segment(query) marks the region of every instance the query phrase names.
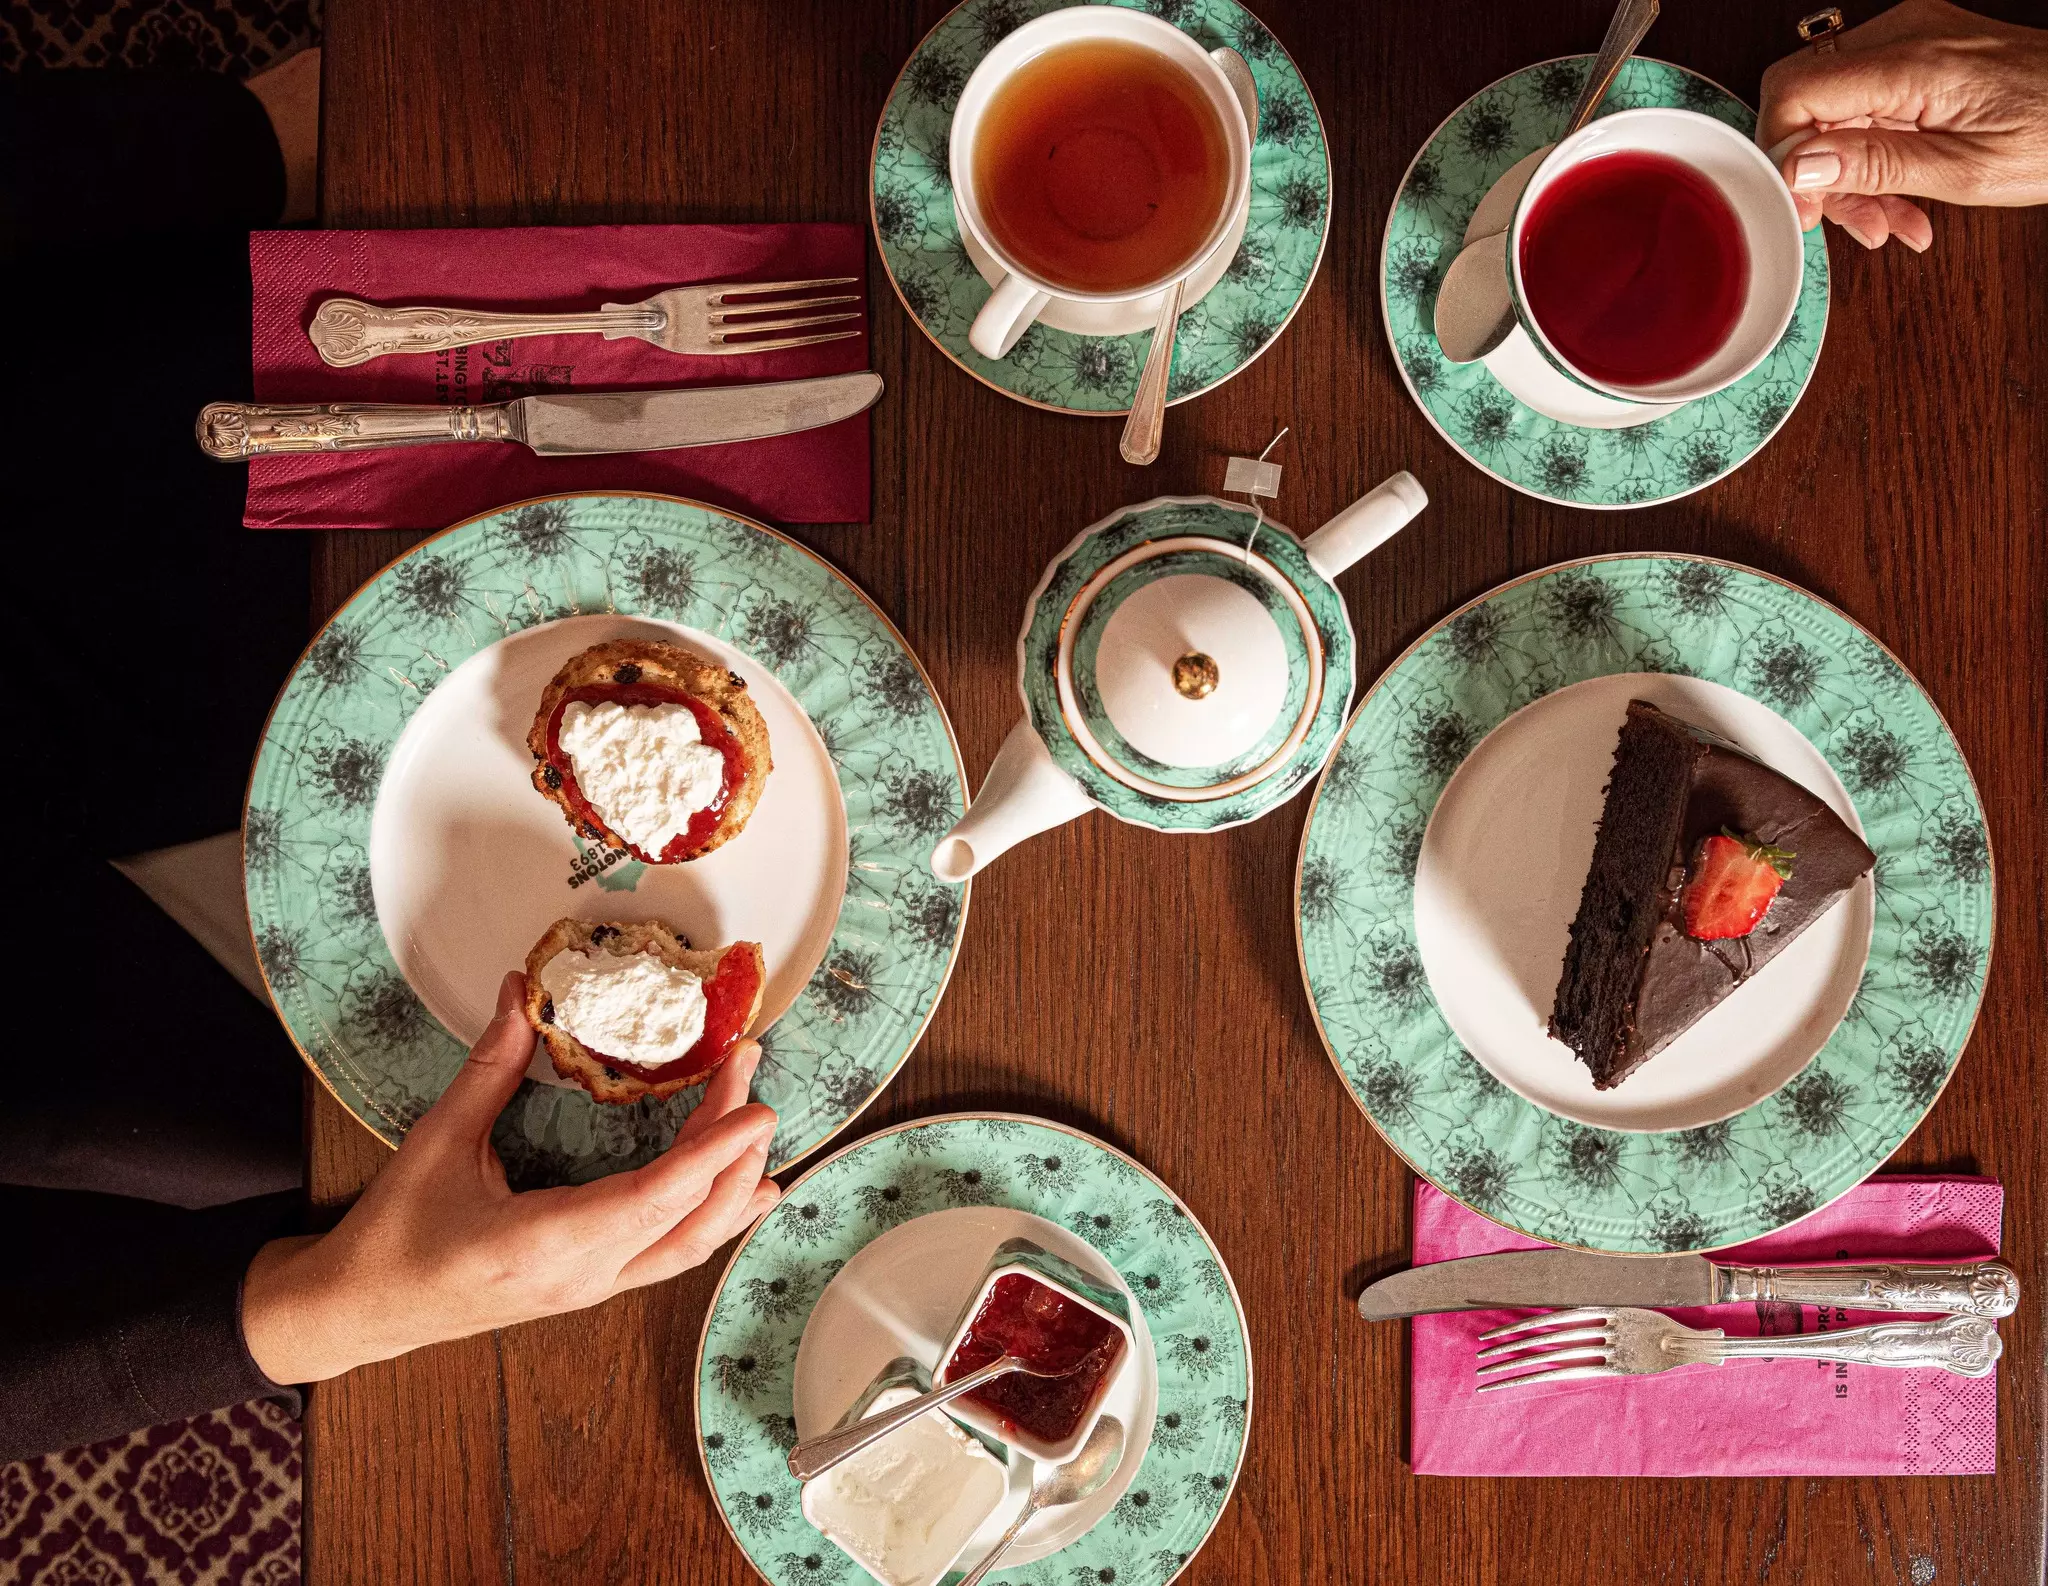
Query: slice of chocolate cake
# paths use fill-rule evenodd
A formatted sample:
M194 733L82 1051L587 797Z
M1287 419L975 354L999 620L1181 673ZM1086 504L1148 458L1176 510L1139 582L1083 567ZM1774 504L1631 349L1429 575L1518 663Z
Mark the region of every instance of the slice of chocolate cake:
M1587 1063L1597 1089L1611 1089L1722 1001L1838 901L1874 865L1875 855L1821 798L1711 733L1635 699L1621 730L1587 880L1571 930L1548 1030Z

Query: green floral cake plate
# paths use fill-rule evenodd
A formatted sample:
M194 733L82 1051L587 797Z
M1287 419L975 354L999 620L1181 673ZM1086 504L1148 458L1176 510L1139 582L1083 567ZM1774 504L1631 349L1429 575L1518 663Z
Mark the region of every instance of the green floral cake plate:
M1851 619L1804 590L1743 567L1692 556L1599 557L1527 575L1470 602L1422 636L1366 693L1318 787L1306 824L1296 885L1297 938L1310 1001L1326 1047L1354 1099L1395 1150L1434 1185L1490 1218L1549 1243L1621 1253L1710 1249L1760 1237L1814 1212L1874 1173L1916 1127L1949 1079L1972 1029L1988 969L1993 927L1993 863L1971 773L1937 707L1890 653ZM1453 775L1510 716L1575 684L1622 674L1676 674L1720 685L1784 718L1841 781L1877 860L1869 951L1845 1014L1808 1064L1762 1100L1701 1127L1656 1133L1591 1127L1526 1101L1458 1043L1425 970L1416 930L1416 872L1430 818Z
M906 311L947 356L977 379L1031 405L1077 414L1121 415L1130 408L1150 341L1150 329L1123 336L1086 336L1038 324L1001 360L988 360L970 348L967 334L990 289L966 251L953 205L948 144L953 109L963 86L984 55L1013 29L1072 0L965 0L940 21L911 54L886 101L871 152L871 215L885 268ZM1298 309L1318 269L1330 220L1330 166L1320 117L1299 70L1269 29L1235 0L1111 0L1159 15L1209 48L1229 45L1248 61L1259 91L1260 121L1253 152L1249 223L1243 240L1219 283L1179 320L1168 390L1170 404L1197 396L1237 374L1270 345Z
M836 1135L883 1089L916 1043L944 991L965 926L967 892L932 881L923 858L966 806L964 771L945 713L904 638L861 591L820 557L775 530L699 503L653 495L587 493L523 503L458 524L385 567L317 635L275 704L252 773L243 834L247 898L259 959L277 1011L314 1072L350 1113L394 1147L455 1073L489 1012L495 986L557 917L665 919L710 941L761 940L770 981L755 1094L780 1114L770 1165L778 1171ZM775 768L745 832L689 866L650 866L586 845L531 787L524 739L541 689L563 660L598 641L671 635L743 673L770 729ZM702 1090L622 1106L597 1104L538 1059L493 1134L515 1184L578 1182L637 1166L666 1147Z
M773 1586L849 1586L868 1577L804 1519L784 1459L795 1438L793 1385L798 1344L826 1283L868 1243L928 1212L967 1207L1007 1207L1042 1217L1079 1236L1116 1270L1140 1304L1157 1360L1157 1406L1142 1462L1103 1521L1047 1558L1000 1572L1018 1586L1111 1582L1116 1586L1162 1586L1183 1570L1219 1519L1242 1467L1252 1391L1248 1333L1237 1293L1215 1245L1181 1200L1136 1162L1091 1137L1045 1120L1005 1114L957 1114L910 1122L855 1143L812 1166L738 1247L721 1278L700 1338L697 1366L697 1428L700 1453L721 1515L747 1558Z
M1512 395L1482 361L1461 365L1444 360L1433 326L1437 288L1478 202L1511 165L1560 136L1579 91L1590 57L1576 56L1539 63L1503 78L1476 94L1444 121L1419 151L1400 184L1386 224L1380 266L1381 302L1387 334L1407 388L1432 424L1474 465L1520 491L1570 506L1619 509L1669 500L1703 489L1741 466L1774 436L1806 389L1818 357L1828 313L1829 269L1822 227L1807 234L1804 285L1793 317L1778 345L1757 369L1730 387L1650 423L1619 429L1584 429L1537 412ZM1681 67L1637 56L1625 63L1600 112L1652 106L1684 108L1714 117L1747 134L1754 128L1754 113L1721 86Z

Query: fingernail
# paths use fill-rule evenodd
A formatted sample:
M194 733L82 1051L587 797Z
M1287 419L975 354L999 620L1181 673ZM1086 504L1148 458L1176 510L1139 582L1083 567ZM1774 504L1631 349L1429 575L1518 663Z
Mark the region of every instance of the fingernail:
M496 1015L501 1018L508 1016L518 1010L524 999L524 978L519 972L509 972L501 982L496 1005Z
M1851 224L1844 222L1841 228L1856 241L1868 250L1875 250L1882 246L1881 240L1875 241Z
M1795 191L1806 191L1827 188L1840 178L1841 164L1839 157L1831 152L1800 154L1794 161L1791 188Z
M1917 240L1912 236L1904 232L1897 232L1893 234L1903 243L1917 253L1924 253L1931 244L1931 239L1925 241Z

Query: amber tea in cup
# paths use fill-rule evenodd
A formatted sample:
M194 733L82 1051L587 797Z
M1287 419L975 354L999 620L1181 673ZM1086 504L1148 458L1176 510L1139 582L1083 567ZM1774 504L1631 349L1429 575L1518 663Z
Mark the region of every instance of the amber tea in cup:
M1027 273L1050 287L1088 294L1125 291L1174 278L1209 242L1232 189L1232 157L1225 131L1205 90L1181 64L1142 44L1111 38L1089 38L1054 46L1018 67L990 98L974 141L972 175L990 241Z

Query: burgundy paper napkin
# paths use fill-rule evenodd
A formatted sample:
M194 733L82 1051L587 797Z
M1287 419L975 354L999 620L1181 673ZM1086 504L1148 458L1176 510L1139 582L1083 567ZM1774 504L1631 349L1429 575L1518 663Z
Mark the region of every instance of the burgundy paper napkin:
M1420 1475L1712 1475L1989 1474L1995 1469L1995 1377L1967 1379L1940 1372L1799 1361L1765 1361L1680 1369L1650 1377L1581 1380L1479 1395L1474 1393L1476 1335L1527 1312L1489 1311L1418 1317L1413 1320L1412 1467ZM1946 1177L1875 1177L1815 1215L1777 1234L1715 1255L1730 1264L1782 1264L1891 1259L1963 1261L1996 1256L2002 1233L2002 1187L1994 1180ZM1472 1255L1543 1247L1468 1210L1424 1182L1415 1197L1415 1260L1418 1265ZM1726 1305L1670 1312L1680 1322L1748 1335L1828 1330L1899 1318L1878 1313L1786 1306Z
M868 336L765 354L692 358L669 354L636 339L560 336L500 341L440 354L402 355L335 370L321 362L304 333L320 301L337 294L389 305L432 304L524 311L596 309L607 301L631 302L671 285L865 275L865 236L855 224L778 224L366 231L277 231L252 234L254 390L259 401L493 402L545 390L604 391L782 380L857 371L868 367ZM259 459L250 464L245 522L249 527L435 529L522 498L595 488L680 494L780 522L865 522L869 515L869 420L865 414L816 430L747 443L594 457L543 458L510 444L433 445L321 456Z

